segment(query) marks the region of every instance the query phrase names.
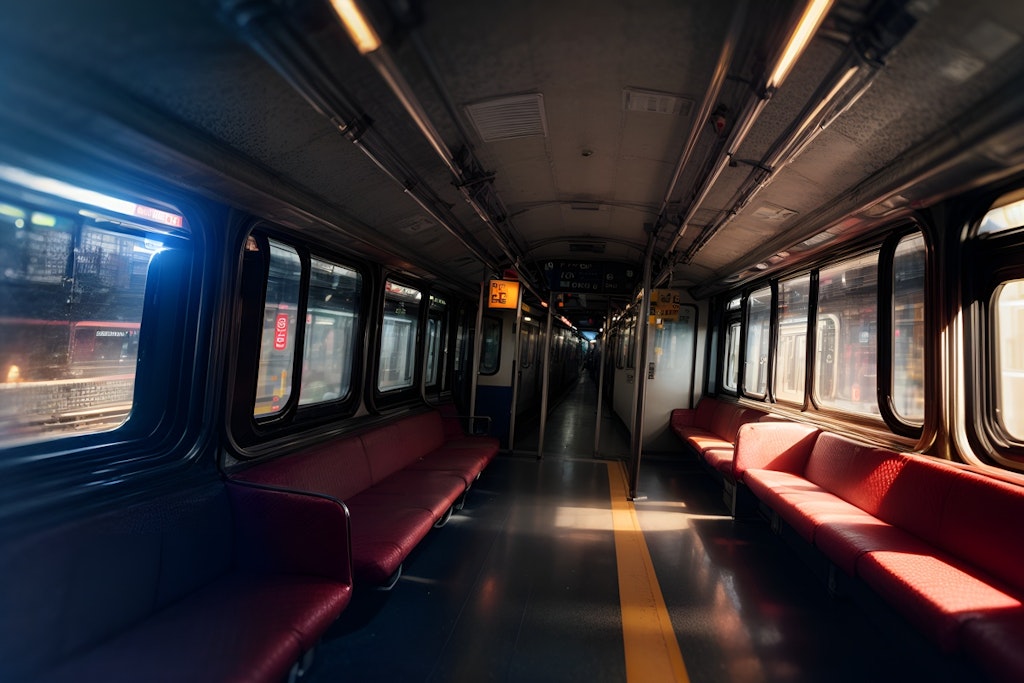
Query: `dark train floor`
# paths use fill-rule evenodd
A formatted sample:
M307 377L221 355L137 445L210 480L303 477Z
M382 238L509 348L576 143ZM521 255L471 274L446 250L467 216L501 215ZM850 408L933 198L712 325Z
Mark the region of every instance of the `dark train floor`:
M352 603L325 638L306 681L614 681L689 680L701 683L792 681L955 681L961 677L931 655L935 653L856 600L830 598L825 586L793 550L759 520L732 521L713 477L687 456L644 458L635 511L643 534L616 531L628 505L610 495L623 480L621 461L593 458L594 385L586 379L554 408L543 461L523 454L498 456L470 491L465 508L444 527L433 531L406 563L403 576L390 593L358 588ZM646 666L653 657L635 645L659 640L653 616L640 614L631 584L640 572L616 562L616 544L625 539L645 542L664 604L662 618L670 641L673 630L686 669L667 674ZM602 453L626 450L622 433L610 428L602 438ZM584 446L575 453L566 426Z

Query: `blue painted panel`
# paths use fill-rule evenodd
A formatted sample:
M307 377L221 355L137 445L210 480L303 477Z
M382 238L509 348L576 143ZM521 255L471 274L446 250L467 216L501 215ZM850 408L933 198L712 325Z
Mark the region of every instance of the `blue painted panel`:
M477 390L476 414L492 417L490 435L500 439L503 448L507 448L512 396L512 388L508 386L484 386L480 385Z

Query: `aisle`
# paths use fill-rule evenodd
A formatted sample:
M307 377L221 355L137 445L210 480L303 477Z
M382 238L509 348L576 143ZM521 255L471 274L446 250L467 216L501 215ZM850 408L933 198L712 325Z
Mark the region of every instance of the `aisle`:
M496 681L515 683L586 681L641 683L664 680L688 680L701 683L839 682L926 680L955 683L956 671L945 668L930 648L907 630L892 629L854 601L834 599L799 557L761 520L738 522L729 518L718 483L690 456L644 457L638 490L647 498L631 506L622 494L623 461L592 457L592 428L597 415L585 379L552 411L550 447L541 461L528 453L503 454L493 461L468 494L466 505L442 528L432 531L406 562L403 575L390 593L358 585L353 602L322 642L307 682L402 681L430 683ZM656 658L651 643L661 639L666 662L674 655L682 660L655 677L636 668L636 662Z
M597 418L597 385L588 375L583 374L575 385L550 408L545 431L544 457L595 457L594 441ZM630 449L628 434L619 419L606 406L602 412L599 455L603 458L623 459L629 457ZM539 431L539 418L534 418L517 425L514 454L522 456L537 455Z

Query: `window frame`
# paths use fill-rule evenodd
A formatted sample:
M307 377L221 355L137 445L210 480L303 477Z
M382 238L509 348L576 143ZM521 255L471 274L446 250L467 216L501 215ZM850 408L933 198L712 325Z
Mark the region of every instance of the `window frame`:
M421 401L423 396L424 348L425 323L429 306L429 287L424 283L398 273L384 273L376 287L375 322L375 331L372 350L372 362L368 363L367 386L370 394L368 402L376 411ZM382 348L386 302L386 287L388 282L417 291L420 295L417 314L415 318L416 330L410 342L413 355L410 385L381 390L379 386L382 357Z
M747 293L742 302L741 347L739 390L744 397L762 401L767 399L771 391L773 376L772 370L775 351L775 324L777 293L776 284L774 280L767 284L756 288ZM751 331L751 322L750 318L752 297L766 289L768 294L767 312L768 316L764 330L768 334L767 349L764 358L764 391L753 391L747 386L748 372L750 361L748 357L750 351L749 344ZM761 365L760 354L758 353L757 365Z
M481 317L481 328L480 332L481 338L481 349L479 361L478 374L482 376L492 376L498 373L501 369L501 361L503 341L503 320L499 317L494 315L484 314ZM485 358L485 325L489 323L497 323L494 328L497 332L497 344L493 351L494 359L493 368L489 366L484 366Z
M432 290L427 293L428 302L424 333L424 374L423 381L425 393L441 394L449 391L449 357L452 353L453 306L451 302L452 297L436 290ZM431 320L439 320L439 335L435 365L436 376L432 381L427 377L430 339L429 328ZM440 316L435 314L434 299L441 300L445 304Z
M214 228L223 232L224 226L208 207L159 184L142 180L112 184L106 179L118 166L104 164L101 175L68 165L42 166L11 152L8 162L32 175L181 216L177 227L141 218L127 218L48 191L33 191L18 182L0 180L3 195L30 196L29 204L60 213L85 211L134 230L156 234L165 243L162 252L151 260L147 273L140 323L132 408L126 421L116 428L85 433L75 432L0 447L0 466L19 468L19 494L26 503L20 508L23 515L34 515L37 509L54 503L53 490L55 475L67 491L73 491L79 505L99 494L107 504L142 479L186 471L198 457L198 449L182 447L194 443L215 428L190 406L201 405L207 393L205 349L212 347L213 327L209 322L216 304L216 292L207 284L219 274L219 262L212 267L208 239Z
M924 242L925 254L923 289L923 339L933 334L935 297L932 271L935 267L932 241L926 225L917 220L905 221L890 226L872 239L830 254L815 264L782 271L770 277L749 283L741 290L726 291L716 299L718 324L715 329L717 341L707 357L714 355L717 361L717 374L714 384L720 393L752 400L768 401L779 406L873 428L883 425L896 436L920 439L936 417L928 414L927 398L935 393L934 381L931 377L935 351L922 341L924 349L924 392L926 409L923 420L917 422L901 417L894 407L895 388L892 384L894 368L892 331L895 325L895 312L893 272L895 255L902 241L909 237L920 235ZM819 383L817 360L821 323L818 309L820 304L820 272L824 270L874 254L876 259L878 279L875 286L875 311L876 347L873 355L876 378L873 390L878 401L878 413L857 412L818 401ZM809 278L805 368L805 380L801 401L778 397L776 372L779 359L779 284L805 278ZM745 362L749 329L749 298L753 292L771 287L772 299L768 362L767 397L746 388ZM729 386L729 346L734 330L739 342L736 389Z
M964 431L961 451L966 459L980 464L993 465L1019 472L1024 471L1024 440L1015 440L1002 426L998 416L999 408L998 385L995 379L998 368L999 341L995 333L998 313L995 308L995 293L1007 282L1024 279L1024 226L980 234L979 228L988 212L1002 203L1001 198L994 196L966 221L968 228L959 252L958 268L964 275L961 279L961 299L963 310L963 343L957 363L963 368L964 386ZM985 270L969 272L965 264L985 262ZM1024 189L1018 188L1009 196L1019 199Z
M240 230L237 244L238 262L234 301L239 308L235 319L241 321L232 331L236 351L228 362L231 369L228 435L234 451L242 459L256 457L266 443L278 438L316 429L330 423L336 423L355 414L360 404L365 374L363 362L370 296L367 289L375 281L368 266L316 243L305 242L292 233L262 219L253 219ZM304 321L308 318L311 258L314 258L353 270L360 278L359 303L354 314L349 394L339 399L300 405L301 371L305 346L305 323L296 326L291 358L292 378L290 397L282 409L270 415L258 418L253 414L260 349L260 344L250 341L261 338L266 297L266 285L269 274L269 240L285 244L297 251L301 262L300 291L296 320ZM248 249L250 237L256 240L258 251Z

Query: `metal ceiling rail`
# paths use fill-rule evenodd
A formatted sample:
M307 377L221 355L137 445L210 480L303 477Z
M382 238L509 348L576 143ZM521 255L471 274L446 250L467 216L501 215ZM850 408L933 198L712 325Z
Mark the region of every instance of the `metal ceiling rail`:
M770 67L757 76L757 85L753 88L727 138L726 142L695 190L693 199L678 220L679 229L666 251L671 255L688 228L690 222L703 203L721 174L731 161L774 93L779 84L772 79L783 61L789 58L787 51L799 32L803 17L799 15L794 18L787 34L791 37L778 53ZM663 268L656 281L661 280L664 273L671 270L680 257L674 255ZM813 0L805 3L805 9L811 5Z
M851 106L870 88L889 54L903 39L916 24L916 20L902 9L902 3L882 4L876 12L865 20L852 40L848 41L843 54L820 84L798 117L776 141L760 161L752 165L752 169L730 202L730 207L705 228L684 254L681 262L690 263L715 235L738 215L760 191L766 187L781 169L798 157L817 136Z
M329 120L343 136L357 146L379 169L400 186L412 199L491 271L498 272L499 264L491 254L451 212L448 206L409 166L385 138L372 128L365 115L325 66L308 40L295 29L282 9L272 0L220 0L221 15L225 22L235 28L242 39L260 55L319 113Z
M517 240L506 208L493 187L491 175L483 171L482 165L473 153L471 145L427 49L420 40L414 40L413 46L434 88L453 121L460 137L461 148L457 158L437 129L393 58L389 48L382 43L375 49L367 51L363 54L378 72L437 155L452 174L457 188L488 229L491 236L518 273L525 287L541 301L540 283L534 281L537 275L530 271L521 247ZM504 225L508 234L502 232L501 225Z
M748 4L747 0L740 0L732 16L712 78L705 92L704 98L691 127L685 144L667 188L655 222L656 235L667 221L667 210L683 172L689 162L701 133L719 99L722 87L725 81L744 28ZM671 251L681 238L687 226L683 225L667 251Z

